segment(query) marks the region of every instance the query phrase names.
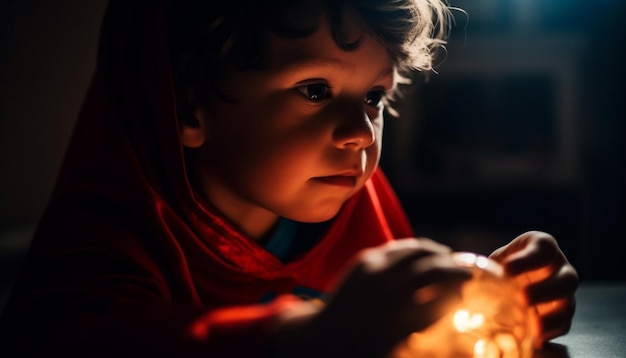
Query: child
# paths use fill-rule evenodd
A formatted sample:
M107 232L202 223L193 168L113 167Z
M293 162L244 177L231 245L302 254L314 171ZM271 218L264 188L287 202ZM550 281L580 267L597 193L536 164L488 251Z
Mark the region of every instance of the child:
M78 122L50 204L39 225L28 257L2 319L2 347L28 357L32 354L244 357L257 356L296 357L386 356L412 332L428 327L458 298L460 287L470 274L452 262L448 248L427 239L415 239L394 194L377 166L380 153L384 107L398 80L398 72L411 68L430 70L431 53L441 42L437 34L445 29L446 7L438 0L276 1L112 1L104 20L96 73ZM572 316L577 275L551 236L536 231L523 234L492 254L513 275L531 278L527 288L528 300L541 311L539 344L568 331Z

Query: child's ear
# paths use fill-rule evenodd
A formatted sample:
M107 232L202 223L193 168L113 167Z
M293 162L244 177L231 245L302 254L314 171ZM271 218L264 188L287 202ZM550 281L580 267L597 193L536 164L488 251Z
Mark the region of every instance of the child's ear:
M207 118L207 111L198 106L192 115L187 116L181 120L180 129L180 139L183 146L190 148L197 148L203 145L206 140Z

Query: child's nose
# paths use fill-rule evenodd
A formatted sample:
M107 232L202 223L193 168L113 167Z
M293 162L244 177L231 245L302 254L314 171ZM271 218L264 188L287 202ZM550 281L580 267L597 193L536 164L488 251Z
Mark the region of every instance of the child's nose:
M375 131L372 122L361 105L360 108L354 108L348 111L343 111L340 120L333 133L333 139L336 146L340 148L348 148L352 147L356 149L366 148L372 145L376 139Z

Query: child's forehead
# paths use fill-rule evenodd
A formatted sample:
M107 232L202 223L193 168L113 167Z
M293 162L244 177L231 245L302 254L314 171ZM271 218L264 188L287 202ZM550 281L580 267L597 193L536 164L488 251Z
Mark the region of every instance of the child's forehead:
M342 17L341 30L341 43L356 44L355 48L349 50L341 47L332 28L327 16L323 15L319 21L317 29L311 34L305 37L293 38L283 37L270 33L269 38L269 67L280 66L346 66L345 60L363 55L359 48L371 46L374 42L386 55L389 64L387 67L393 68L393 61L378 39L374 38L355 12L347 9Z
M378 65L387 69L392 73L394 66L394 61L381 44L374 38L364 33L358 46L352 50L346 50L339 47L334 41L323 25L316 33L306 38L294 39L285 39L274 36L270 42L268 67L271 69L299 68L304 70L308 68L338 68L349 69L353 61L361 59L365 55L371 55L370 59L373 65ZM374 54L372 48L376 49Z
M355 8L348 5L340 1L341 5L332 8L328 6L323 6L321 1L309 0L311 1L305 1L303 5L293 7L279 15L281 17L273 20L281 23L287 27L306 29L317 29L321 26L330 26L332 20L335 27L332 31L344 42L349 43L356 41L366 31L367 26L363 19Z
M359 46L350 50L343 49L334 41L327 23L322 23L317 31L309 36L296 39L288 39L277 36L270 36L267 72L284 79L290 78L299 79L310 76L331 78L348 74L365 79L370 78L373 82L384 83L385 87L393 87L395 79L396 66L394 61L381 43L365 31L359 33Z

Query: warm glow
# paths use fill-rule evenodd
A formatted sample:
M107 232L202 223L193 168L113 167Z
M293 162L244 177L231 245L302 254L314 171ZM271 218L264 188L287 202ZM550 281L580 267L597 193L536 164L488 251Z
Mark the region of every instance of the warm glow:
M452 308L448 314L425 330L411 334L403 345L399 346L393 356L395 358L422 358L426 357L441 358L531 358L533 353L532 344L535 332L532 328L535 318L535 311L527 305L520 283L506 275L501 265L489 258L471 253L454 253L454 259L460 265L472 269L475 277L463 285L462 292L462 303ZM416 301L421 297L416 294Z
M486 348L485 350L485 347L486 343L484 339L480 339L475 343L474 348L474 355L475 357L479 357L484 356Z
M475 330L482 326L484 322L484 315L480 313L476 313L472 314L467 310L458 310L454 315L453 321L454 325L458 332L463 333L467 332L471 330Z
M483 338L476 341L473 351L473 358L513 358L522 357L514 337L508 334L498 334L492 339Z

